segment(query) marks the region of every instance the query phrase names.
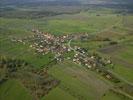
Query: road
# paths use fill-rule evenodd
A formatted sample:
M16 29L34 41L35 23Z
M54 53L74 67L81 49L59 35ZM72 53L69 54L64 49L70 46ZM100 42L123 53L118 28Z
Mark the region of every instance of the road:
M102 33L108 31L114 27L115 26L119 25L121 23L122 19L120 20L114 24L107 28L100 31L91 33L92 34L97 34ZM68 43L69 49L73 50L76 54L78 52L73 48L71 46L71 41L75 39L75 38L71 39L70 39Z
M125 83L130 84L132 87L133 85L133 83L132 83L128 81L122 77L120 76L116 73L110 70L107 71L109 72L116 77Z
M114 72L110 70L107 70L119 79L125 83L130 85L133 86L133 83L130 82L125 79ZM115 26L119 25L121 21L122 20L119 21L113 25L108 28L105 29L98 32L91 33L93 34L95 34L93 33L97 34L108 31L114 27ZM72 39L73 40L76 38L73 38L69 40L68 45L69 49L73 50L74 52L79 54L84 55L84 54L77 51L73 48L71 46Z

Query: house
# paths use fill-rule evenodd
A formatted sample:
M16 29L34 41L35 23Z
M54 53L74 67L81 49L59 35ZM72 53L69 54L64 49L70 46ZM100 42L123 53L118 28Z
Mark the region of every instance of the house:
M90 69L93 67L90 65L86 66Z
M112 78L108 73L106 76L107 79L111 79Z
M76 59L73 59L73 62L76 62Z
M30 45L31 49L33 46L34 45Z

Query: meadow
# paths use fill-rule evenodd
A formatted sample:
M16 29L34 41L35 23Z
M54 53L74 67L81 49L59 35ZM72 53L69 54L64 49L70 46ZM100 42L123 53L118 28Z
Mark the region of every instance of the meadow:
M101 78L96 74L88 70L83 66L78 65L71 63L73 62L67 61L65 62L57 65L50 68L49 73L51 74L58 79L61 80L61 84L57 87L59 88L70 95L71 96L77 100L80 99L84 100L91 99L93 100L100 99L103 94L107 91L109 91L107 90L113 86L105 80ZM57 97L56 96L56 94L54 96L52 91L51 92L52 93L47 96L45 97L49 99L52 96L48 96L50 95ZM61 95L60 98L61 99L63 99ZM96 93L97 95L97 96L95 95ZM43 99L45 100L45 98Z
M0 99L3 100L18 100L16 99L23 100L32 100L33 99L31 95L30 96L29 91L27 91L19 81L13 80L8 80L7 82L1 85L0 86Z
M128 98L127 98L120 94L116 93L110 90L113 88L113 87L119 85L117 84L113 84L105 79L94 72L86 69L84 66L80 65L74 64L70 61L66 61L62 64L60 64L56 65L49 69L49 73L54 76L61 81L61 83L57 88L52 90L49 94L42 99L43 100L53 100L53 98L55 98L67 100L67 97L65 97L66 94L70 100L77 100L79 99L86 100L90 99L95 100L113 100L111 99L118 100L132 100ZM123 71L120 68L120 67L117 68L121 70L119 71ZM129 77L128 75L127 77ZM63 96L62 94L63 92ZM65 92L65 95L64 94ZM95 95L96 94L98 95Z
M84 33L88 33L89 35L96 36L102 38L109 38L111 41L91 41L91 40L84 41L78 40L72 41L71 46L79 46L86 49L88 53L93 52L97 52L106 57L111 58L115 65L114 69L110 70L112 71L125 80L133 84L133 62L132 64L133 57L132 52L133 48L132 39L133 39L132 34L133 30L131 29L133 24L132 19L133 21L133 17L131 14L124 16L120 14L114 13L114 10L105 8L99 9L95 9L85 10L81 11L75 7L73 10L76 13L72 14L74 12L68 12L62 13L65 9L65 8L62 9L63 11L57 13L61 13L56 15L48 16L41 16L41 18L25 18L27 14L23 17L20 15L23 18L16 17L14 18L15 15L9 18L9 17L3 14L0 18L0 55L24 60L31 64L40 69L47 65L53 58L53 54L49 53L45 55L36 54L34 50L28 46L29 44L24 45L20 43L11 42L11 38L14 37L21 38L33 35L32 30L34 28L44 32L48 32L52 34L57 35ZM126 100L122 96L110 91L114 84L108 81L101 76L94 72L85 68L85 67L81 65L75 64L72 61L66 60L64 62L54 65L49 68L48 73L53 76L57 79L60 80L60 84L55 88L47 95L40 100L52 100L54 99L61 100L112 100L112 98L115 100ZM31 96L28 92L18 81L14 80L10 80L0 86L0 100L17 100L21 97L22 100L32 100ZM112 40L118 43L120 45L113 46L109 44ZM69 54L65 54L66 57L73 56L73 51ZM50 8L51 12L55 9ZM33 10L35 8L30 8L29 10ZM55 10L58 11L60 7ZM38 8L37 10L42 9L43 8ZM26 11L21 8L20 10ZM17 94L18 91L21 95Z
M41 31L45 32L49 32L52 34L57 35L82 33L86 32L90 34L94 34L94 33L109 27L113 25L115 22L120 20L120 17L118 17L114 14L110 15L110 14L98 16L96 16L96 13L93 13L89 15L89 12L80 12L82 13L71 15L65 15L67 14L56 16L50 19L49 18L35 19L34 20L30 19L26 19L10 18L0 18L1 39L0 41L1 45L1 54L5 54L11 56L15 58L21 58L30 62L31 63L32 63L39 67L44 65L52 58L52 55L50 54L43 56L36 54L34 54L34 49L33 51L30 47L29 49L29 45L25 45L17 43L14 43L10 41L12 37L15 37L20 38L32 35L32 34L31 30L35 28L35 29L39 29ZM43 62L44 61L43 59L49 59L48 61L46 60Z

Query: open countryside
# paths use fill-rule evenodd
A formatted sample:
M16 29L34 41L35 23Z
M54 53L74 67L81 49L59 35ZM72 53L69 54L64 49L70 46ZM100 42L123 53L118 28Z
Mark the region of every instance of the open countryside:
M129 0L112 0L108 1L104 0L99 1L97 0L67 0L69 1L61 0L21 0L23 1L15 0L1 0L0 3L0 69L0 100L72 100L133 100L133 30L133 2Z

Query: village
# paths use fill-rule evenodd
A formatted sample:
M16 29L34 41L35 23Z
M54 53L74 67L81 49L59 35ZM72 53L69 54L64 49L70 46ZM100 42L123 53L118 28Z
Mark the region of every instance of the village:
M89 37L88 36L87 34L73 35L74 34L60 36L56 36L46 32L40 32L39 30L33 29L32 31L34 34L32 36L23 38L22 39L12 38L11 41L14 42L22 43L24 46L26 43L29 44L29 48L30 48L34 49L36 54L39 54L44 55L50 52L50 53L54 54L54 59L58 62L62 62L66 59L68 60L72 60L74 63L85 66L88 70L89 69L93 70L99 73L103 73L106 78L109 79L113 78L113 76L106 70L106 66L111 66L112 69L114 65L110 59L105 58L101 57L97 54L95 53L91 54L91 52L89 55L85 49L78 46L71 47L71 43L72 39L77 39L85 37ZM74 56L65 58L64 55L65 53L69 53L68 54L73 51L74 52Z

